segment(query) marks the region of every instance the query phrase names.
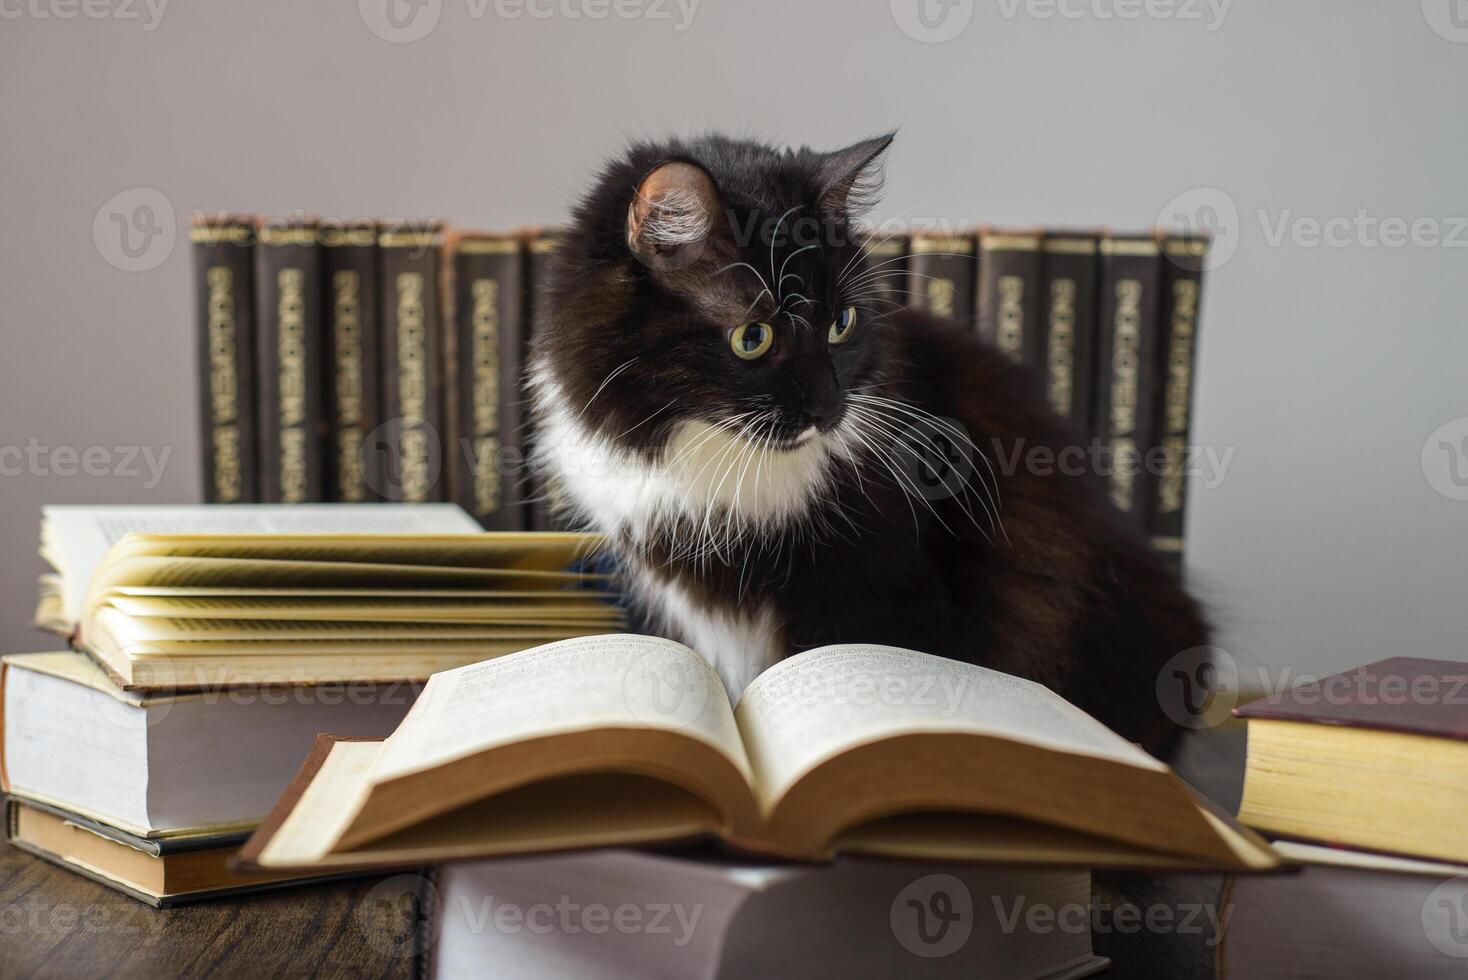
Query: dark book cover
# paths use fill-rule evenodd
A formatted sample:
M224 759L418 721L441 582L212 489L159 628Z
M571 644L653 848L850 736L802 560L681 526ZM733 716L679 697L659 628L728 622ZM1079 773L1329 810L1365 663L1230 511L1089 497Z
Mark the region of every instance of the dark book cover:
M1425 658L1394 657L1296 686L1233 710L1236 716L1248 719L1295 721L1400 732L1468 741L1468 663Z
M527 336L524 323L525 243L518 236L460 232L453 251L453 303L455 326L455 443L449 454L454 499L489 531L517 531L526 529L526 505L522 472L524 453L525 402L520 383L525 361Z
M315 221L265 219L257 230L256 281L259 355L260 501L270 503L320 502L325 496L325 458L326 428L324 384L324 331L321 297L321 257Z
M197 219L190 230L195 274L200 373L203 489L205 503L256 502L259 490L255 389L256 380L254 264L255 222L247 216L225 214Z
M338 502L363 502L379 500L378 453L368 451L367 441L380 422L378 285L377 229L375 221L322 226L320 236L325 271L324 296L329 342L327 378L329 438L328 451L329 498Z
M545 230L529 233L526 250L525 321L530 327L527 348L533 343L537 318L542 315L543 305L541 297L560 237L556 230ZM557 492L554 486L543 479L527 464L521 481L528 489L528 526L530 530L543 531L559 530L563 527L556 517ZM534 451L534 429L527 433L525 448L528 460ZM524 401L527 393L521 389L518 397Z
M1041 330L1043 275L1043 255L1041 251L1041 235L1037 232L986 231L980 233L978 267L979 275L977 324L980 337L1012 360L1039 369L1042 363Z
M908 268L910 243L907 235L877 228L868 234L862 245L866 264L865 277L859 280L861 284L856 291L865 292L879 289L887 302L880 308L885 312L893 307L888 305L908 306L909 294Z
M973 236L918 232L911 237L908 263L908 304L917 309L971 326L975 320L976 284L976 244Z
M1110 501L1140 530L1147 531L1155 481L1148 471L1156 469L1154 404L1158 382L1160 317L1160 251L1157 241L1151 236L1103 237L1100 242L1100 284L1094 422L1095 434L1103 449L1104 475Z
M1056 412L1071 421L1075 435L1085 443L1091 439L1097 331L1097 239L1091 235L1069 233L1051 233L1043 239L1044 274L1039 332L1040 365L1047 400Z
M382 446L368 448L380 451L381 493L387 499L408 502L427 502L444 500L444 392L441 302L443 228L437 223L414 226L406 222L382 222L378 236L381 295L381 348Z
M1200 311L1203 266L1209 243L1205 238L1170 237L1163 239L1162 285L1162 378L1156 410L1156 424L1160 446L1161 463L1152 518L1152 545L1178 568L1182 565L1187 484L1186 468L1195 381L1195 356Z

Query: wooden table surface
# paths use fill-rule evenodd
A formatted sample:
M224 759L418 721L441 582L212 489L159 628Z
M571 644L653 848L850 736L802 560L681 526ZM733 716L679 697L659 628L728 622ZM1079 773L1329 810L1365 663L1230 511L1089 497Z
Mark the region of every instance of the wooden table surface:
M57 978L278 977L410 978L415 974L413 875L399 875L289 889L261 895L157 910L0 843L0 979ZM1211 978L1213 929L1203 913L1216 900L1221 880L1215 876L1155 877L1109 873L1095 876L1094 948L1114 962L1108 977ZM1242 768L1243 732L1228 727L1189 737L1174 763L1180 774L1232 812L1237 806ZM1172 924L1162 928L1134 927L1130 905L1140 913L1159 908Z

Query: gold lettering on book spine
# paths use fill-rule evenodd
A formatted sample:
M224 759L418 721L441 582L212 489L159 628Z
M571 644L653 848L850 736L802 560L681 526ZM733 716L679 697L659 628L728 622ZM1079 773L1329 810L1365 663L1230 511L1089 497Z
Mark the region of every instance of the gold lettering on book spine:
M1158 506L1161 513L1176 513L1183 507L1185 443L1189 420L1195 333L1198 307L1199 283L1191 278L1174 281L1166 380L1164 391L1163 469L1159 478Z
M428 391L428 361L424 301L425 282L422 272L402 272L396 276L397 353L399 432L399 463L403 500L411 502L427 500L429 491L430 454L427 407Z
M338 495L343 502L363 502L366 498L366 487L362 464L363 416L362 396L364 391L360 275L354 270L339 270L332 277L332 296L334 404L338 485Z
M1068 418L1074 414L1075 318L1076 279L1058 278L1050 282L1048 316L1048 335L1046 355L1048 400L1056 412Z
M471 397L474 470L474 508L477 515L493 513L501 508L502 492L498 463L500 445L499 432L500 321L498 308L499 284L496 279L476 279L471 286L471 363L473 376Z
M951 318L955 315L955 308L957 292L956 282L952 279L946 278L930 278L927 283L926 290L931 312L936 316Z
M308 470L306 397L308 388L305 326L305 274L300 268L281 269L277 276L278 293L277 308L278 340L278 413L280 452L279 466L281 499L286 503L301 503L308 499Z
M207 269L207 331L211 436L213 452L212 478L215 501L223 503L238 502L242 496L242 464L239 425L239 381L236 368L238 353L237 324L235 314L235 278L229 266L214 266Z
M995 344L998 349L1016 362L1022 360L1024 339L1024 279L1018 276L1006 275L999 278L997 283L998 303Z
M1114 319L1110 410L1111 478L1111 500L1120 510L1129 511L1133 508L1134 491L1140 460L1140 452L1136 437L1139 405L1141 320L1140 311L1142 288L1140 280L1122 279L1116 285L1117 304Z

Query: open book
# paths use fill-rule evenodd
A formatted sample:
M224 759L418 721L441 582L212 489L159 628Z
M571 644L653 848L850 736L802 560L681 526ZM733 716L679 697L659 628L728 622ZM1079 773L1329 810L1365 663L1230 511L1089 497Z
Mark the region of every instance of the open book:
M62 635L95 658L126 691L171 690L241 685L422 680L433 672L562 638L603 632L623 622L610 575L587 564L601 544L597 536L574 534L486 534L456 505L356 505L246 505L178 507L47 507L43 519L41 553L55 571L42 577L36 624Z
M691 649L666 640L628 634L567 640L435 675L399 728L387 740L347 740L322 735L295 782L240 855L247 868L325 870L717 837L733 850L818 861L841 853L1045 865L1264 870L1279 863L1265 842L1204 805L1170 769L1040 685L980 667L886 646L833 646L806 652L769 668L731 706L716 672Z

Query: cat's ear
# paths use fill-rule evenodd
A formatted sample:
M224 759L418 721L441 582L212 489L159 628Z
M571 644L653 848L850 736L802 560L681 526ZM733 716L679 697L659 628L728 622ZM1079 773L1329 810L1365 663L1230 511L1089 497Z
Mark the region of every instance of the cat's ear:
M628 246L639 260L655 270L685 268L698 258L712 231L721 205L718 190L712 177L702 168L690 162L674 160L658 165L641 180L628 210L626 236Z
M857 217L877 202L882 188L884 155L896 135L895 131L823 155L820 171L821 189L817 205L821 212L834 218L851 219Z

